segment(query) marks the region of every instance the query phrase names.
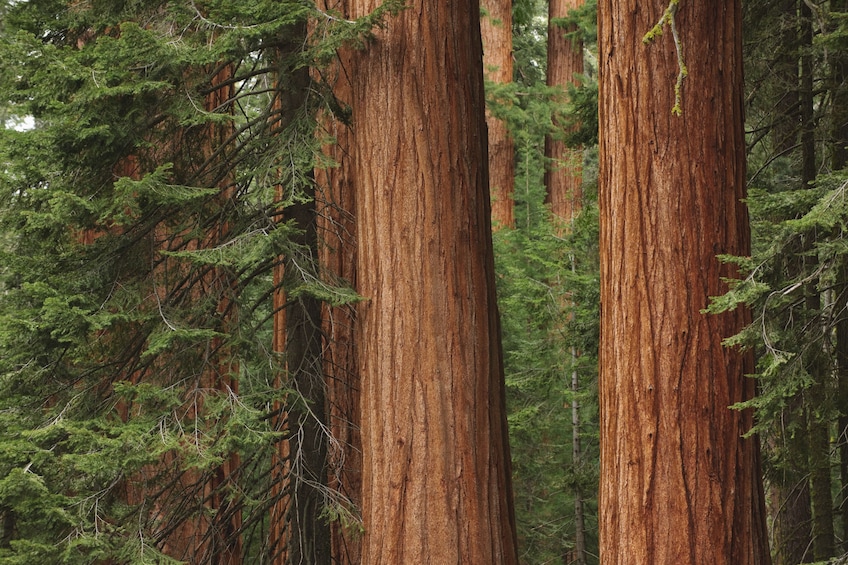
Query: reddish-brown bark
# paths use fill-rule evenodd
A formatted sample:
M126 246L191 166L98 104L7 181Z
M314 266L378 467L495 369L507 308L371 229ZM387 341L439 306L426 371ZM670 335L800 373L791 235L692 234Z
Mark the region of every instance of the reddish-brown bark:
M495 117L487 109L486 120L488 129L490 190L493 228L498 229L502 227L513 228L515 224L513 199L515 166L514 144L505 122ZM481 26L484 72L487 79L495 83L504 84L512 82L513 76L512 35L512 2L508 0L484 0L481 4Z
M241 511L238 503L225 495L235 478L240 466L238 454L231 454L215 469L203 473L193 470L180 470L166 503L180 510L172 513L163 537L162 552L170 557L195 562L213 562L225 565L236 565L242 562L241 531ZM217 311L224 324L223 331L231 331L236 314L231 301L232 280L226 268L213 268L205 273L188 274L186 264L173 263L166 257L159 257L159 266L152 274L158 303L167 303L169 294L182 285L191 285L184 290L192 297L215 296L218 300ZM195 184L221 187L221 194L216 197L219 204L228 202L233 190L231 173L219 165L215 157L232 132L231 124L211 124L202 131L200 140L185 138L186 145L197 151L196 155L185 154L185 162L179 165L192 172ZM201 417L206 391L216 390L226 394L238 395L238 382L234 377L238 372L226 345L216 338L209 345L210 354L194 384L196 388L188 394L187 411L189 418ZM161 250L192 250L217 246L228 237L230 226L225 222L216 222L201 240L185 237L163 225L156 228L155 233ZM210 80L209 91L204 100L204 108L207 112L228 113L235 88L230 82L234 72L233 65L222 65ZM167 458L161 464L161 469L173 464L179 468L181 462ZM162 369L166 375L170 370L164 362ZM179 143L170 150L180 151ZM148 484L147 489L159 487Z
M332 438L328 453L330 491L337 498L334 502L339 516L331 525L332 551L334 562L343 565L358 565L361 560L361 536L360 527L362 448L360 432L360 378L357 364L355 326L355 305L335 307L326 305L323 312L324 366L327 385L328 413ZM351 131L343 121L326 113L319 121L319 134L333 139L322 149L335 166L316 169L316 199L319 236L319 261L330 284L356 285L356 234L355 209L356 197L351 158ZM338 60L323 74L331 84L333 94L340 106L347 106L351 99L349 74L352 52L345 47L338 54ZM325 10L336 9L345 19L350 17L347 1L328 0L318 5Z
M606 564L668 563L756 565L769 563L757 441L740 437L751 428L751 413L728 408L754 395L752 355L722 346L722 339L736 333L751 320L746 308L718 315L702 314L710 298L727 290L720 279L733 273L716 259L717 254L748 255L750 251L748 219L745 207L745 152L742 107L741 13L739 0L680 2L676 20L688 67L682 98L683 116L672 115L678 60L670 29L649 46L640 41L669 5L667 1L602 0L599 4L600 113L600 183L602 306L600 362L601 478L599 503L601 559Z
M564 141L548 136L545 145L545 155L549 162L545 177L546 193L546 201L550 206L555 219L569 226L582 206L582 176L583 150L566 147ZM583 56L582 41L565 35L570 31L551 23L548 27L548 42L547 85L562 88L564 97L569 85L577 85L575 74L583 74ZM549 22L568 16L568 12L583 5L586 0L549 0ZM555 101L564 105L567 100L563 97Z
M363 51L357 52L351 72L353 123L352 149L357 195L357 287L364 299L357 311L358 361L362 381L363 503L362 562L369 565L407 563L490 564L517 563L498 317L496 309L488 182L479 4L470 1L442 0L435 2L412 1L399 16L390 19ZM378 6L378 0L351 1L352 17L364 15Z

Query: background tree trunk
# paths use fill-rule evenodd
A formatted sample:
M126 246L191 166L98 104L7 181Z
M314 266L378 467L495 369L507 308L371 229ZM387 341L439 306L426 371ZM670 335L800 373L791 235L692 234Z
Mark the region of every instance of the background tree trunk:
M681 3L675 19L689 72L683 87L682 116L673 115L678 58L670 29L647 46L640 40L674 3L601 0L599 6L600 111L601 323L600 371L601 477L599 505L601 558L604 563L769 564L757 439L740 439L753 423L750 411L738 412L728 407L754 395L754 382L744 376L753 371L753 355L724 347L721 340L738 332L751 320L744 308L719 315L702 314L710 298L727 290L720 279L733 273L716 259L717 254L748 255L750 248L747 212L741 200L745 195L745 152L742 109L741 14L739 0Z
M493 227L497 230L501 227L514 228L514 188L515 166L514 144L505 122L493 116L487 109L486 114L489 145L489 172ZM481 5L483 15L480 21L483 47L483 60L485 76L488 80L498 84L512 83L513 77L512 36L512 2L508 0L482 0Z
M825 335L822 340L813 345L805 361L805 367L813 382L805 395L808 436L808 467L810 475L810 495L812 518L813 557L817 560L824 560L834 555L835 543L833 521L833 508L828 421L817 413L825 398L830 372L824 347ZM812 49L814 33L811 9L804 1L799 1L799 42L801 50L799 70L800 133L801 157L801 189L813 188L817 175L816 135L813 63ZM818 276L805 286L806 297L805 301L809 312L816 313L822 311L822 299ZM819 260L814 253L802 259L809 264L808 270L813 273ZM803 243L813 250L817 234L813 233ZM823 330L819 323L816 329Z
M843 413L839 416L837 424L837 443L839 451L840 482L841 486L838 502L839 513L842 521L842 552L848 553L848 409L844 408L848 405L848 317L844 311L839 313L836 334L836 354L838 405L843 407ZM829 146L831 171L838 171L844 169L848 163L848 54L843 51L834 51L829 54L831 65L829 86L831 91L832 109L831 137ZM845 304L848 293L848 266L844 261L840 267L836 285L839 293L838 303ZM832 12L848 12L848 2L844 0L832 0L830 8Z
M280 443L273 470L277 502L272 509L271 540L272 562L282 564L330 565L332 559L329 523L324 515L328 477L327 394L323 371L321 327L322 306L319 300L306 292L296 297L286 296L285 289L296 288L318 277L315 267L318 245L315 200L302 201L307 186L278 187L278 200L282 200L284 190L292 190L298 195L293 204L282 210L280 220L291 220L298 231L292 238L295 251L282 259L275 271L275 286L274 351L285 354L286 377L281 384L297 391L298 397L289 398L286 412L281 414L280 427L288 432L288 438ZM288 69L280 75L288 77L286 84L279 84L273 108L277 113L272 127L280 131L294 123L306 99L310 85L309 69L305 67L296 70ZM300 42L295 39L279 55L284 62L299 50ZM305 36L305 25L301 25L291 33L296 38ZM300 171L307 177L312 171Z
M547 188L546 201L551 207L552 212L557 219L568 224L574 219L582 205L582 176L583 150L567 147L563 141L547 136L545 143L545 155L548 160L548 169L545 175L545 184ZM570 31L553 23L555 19L567 17L569 11L578 8L584 4L586 0L549 0L549 6L547 86L560 87L566 93L569 85L577 84L574 75L583 73L583 56L582 41L565 35ZM557 101L562 104L567 103L564 98Z
M414 1L398 16L390 19L363 51L357 52L351 73L358 244L357 255L358 290L365 299L358 311L359 360L362 382L363 494L363 564L434 563L500 564L517 562L498 317L496 304L488 184L479 4L469 1L441 0L433 2ZM378 6L377 0L354 0L352 16L362 16Z

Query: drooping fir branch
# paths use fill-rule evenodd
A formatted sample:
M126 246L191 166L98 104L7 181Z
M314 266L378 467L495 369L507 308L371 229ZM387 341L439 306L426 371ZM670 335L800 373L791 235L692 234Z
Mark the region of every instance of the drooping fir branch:
M670 0L669 4L656 24L643 36L643 43L648 44L652 43L658 36L662 35L663 29L667 24L671 30L676 50L678 66L679 71L677 77L674 89L675 95L675 103L672 109L672 114L680 116L682 113L682 90L683 80L687 77L688 73L684 58L682 42L679 36L675 18L678 8L680 0Z

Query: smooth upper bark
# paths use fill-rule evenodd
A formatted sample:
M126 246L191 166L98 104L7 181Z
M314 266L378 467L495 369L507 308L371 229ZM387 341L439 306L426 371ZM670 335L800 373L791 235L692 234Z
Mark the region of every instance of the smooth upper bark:
M745 168L742 104L741 14L739 0L681 2L675 19L689 72L682 91L682 116L672 115L678 58L670 29L648 46L640 39L662 17L667 1L603 0L599 4L600 128L601 299L602 303L600 363L601 477L599 501L601 560L608 564L769 564L757 439L740 437L751 428L751 413L728 408L754 395L752 355L722 346L722 341L747 325L751 315L743 308L716 316L702 313L710 298L726 291L720 278L732 275L732 268L717 261L717 254L748 255L750 250L748 218L744 204Z
M430 563L435 564L496 564L517 562L504 398L503 370L495 292L488 184L479 4L464 0L414 1L357 53L351 69L357 224L357 287L364 299L357 312L358 358L362 384L363 508L362 562L366 564ZM352 1L352 17L368 13L379 4L376 0Z

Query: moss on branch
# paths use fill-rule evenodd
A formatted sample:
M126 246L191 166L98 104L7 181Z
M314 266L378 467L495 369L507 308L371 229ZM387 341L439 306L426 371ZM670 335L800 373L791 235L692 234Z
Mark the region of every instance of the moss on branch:
M670 0L660 19L643 37L643 43L648 44L652 43L656 38L662 35L663 29L667 26L670 28L677 53L678 73L674 89L675 97L675 102L671 113L678 116L682 114L682 91L683 81L689 73L684 59L682 42L679 35L675 19L680 0Z

